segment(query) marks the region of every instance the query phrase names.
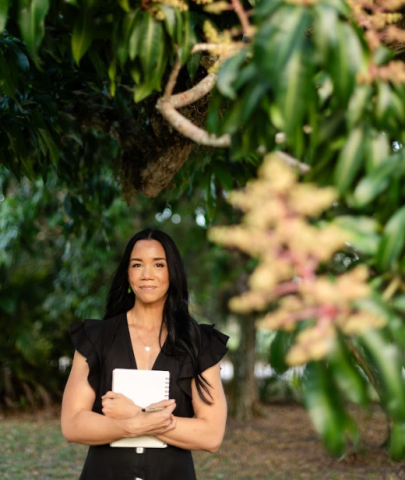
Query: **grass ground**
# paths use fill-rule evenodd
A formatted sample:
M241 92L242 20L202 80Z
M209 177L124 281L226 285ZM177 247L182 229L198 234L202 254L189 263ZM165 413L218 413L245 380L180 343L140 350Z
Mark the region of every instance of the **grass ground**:
M349 454L339 461L331 458L321 445L304 410L298 406L264 406L265 417L248 422L229 420L225 440L219 452L214 455L202 452L195 452L194 457L199 480L251 480L255 479L270 480L405 480L405 463L397 463L388 459L386 451L378 447L385 438L386 430L383 413L375 407L369 414L359 411L353 411L361 427L363 441L357 452ZM0 421L0 480L63 479L77 479L86 454L87 447L79 445L67 444L61 435L57 418L38 415L15 418L6 418Z

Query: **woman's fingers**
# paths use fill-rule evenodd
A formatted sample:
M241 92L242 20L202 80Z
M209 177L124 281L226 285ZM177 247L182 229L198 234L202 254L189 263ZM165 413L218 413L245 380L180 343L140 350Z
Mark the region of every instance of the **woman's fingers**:
M100 398L105 399L114 399L120 397L118 396L122 396L123 395L115 392L109 391L108 391Z
M159 426L157 426L148 431L148 434L156 436L161 435L169 431L174 429L176 426L177 421L175 417L172 416L168 422L165 422Z
M157 408L168 407L176 403L174 399L169 399L167 400L163 400L159 402L154 403L149 405L148 408Z

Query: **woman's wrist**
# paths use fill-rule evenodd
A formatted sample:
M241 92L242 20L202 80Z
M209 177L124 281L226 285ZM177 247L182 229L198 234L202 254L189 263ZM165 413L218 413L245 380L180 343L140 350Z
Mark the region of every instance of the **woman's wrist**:
M126 438L130 438L135 437L139 435L136 423L133 417L128 417L130 418L117 419L116 422L117 424L123 432L123 437Z
M141 410L140 408L135 406L134 415L126 418L119 419L118 421L120 426L124 431L125 435L123 436L130 438L136 437L143 434L139 420L138 414Z

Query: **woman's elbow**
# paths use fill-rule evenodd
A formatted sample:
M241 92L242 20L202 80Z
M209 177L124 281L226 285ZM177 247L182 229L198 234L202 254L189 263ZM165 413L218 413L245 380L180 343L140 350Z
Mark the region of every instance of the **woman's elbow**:
M206 451L213 454L217 452L219 450L220 444L214 444L216 445L211 445L207 448L206 448L205 452Z
M223 437L223 435L219 435L221 436L215 436L212 438L210 440L205 447L204 450L210 453L216 453L219 449L222 443Z
M66 441L71 442L76 442L77 440L76 430L75 426L76 422L75 422L73 417L64 417L62 414L61 423L61 430L62 434Z
M70 427L69 429L69 424L66 422L62 421L61 424L61 431L63 436L67 442L74 442L73 433L72 429Z

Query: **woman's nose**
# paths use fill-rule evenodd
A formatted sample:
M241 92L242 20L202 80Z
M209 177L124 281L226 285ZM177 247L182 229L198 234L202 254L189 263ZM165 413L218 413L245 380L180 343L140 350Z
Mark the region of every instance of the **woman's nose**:
M152 269L148 266L145 265L142 269L142 278L144 279L153 278L153 273Z

